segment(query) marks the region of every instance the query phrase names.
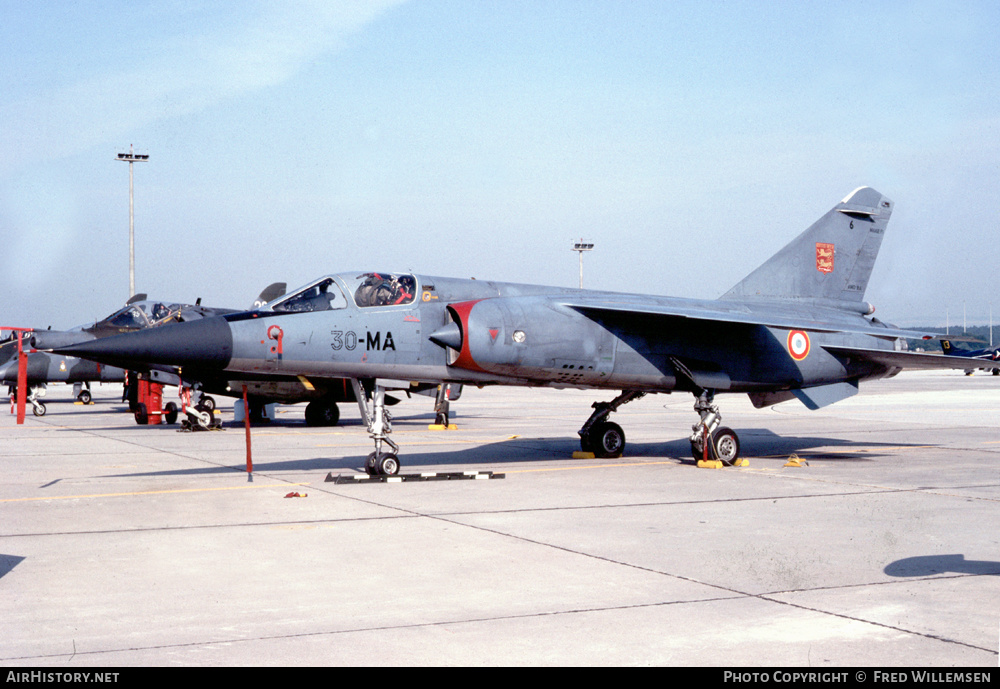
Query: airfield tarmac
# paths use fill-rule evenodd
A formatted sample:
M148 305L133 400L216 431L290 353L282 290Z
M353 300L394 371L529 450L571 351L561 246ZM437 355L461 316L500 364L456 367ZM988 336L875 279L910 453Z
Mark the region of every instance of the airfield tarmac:
M0 422L0 664L7 666L281 665L549 665L850 666L997 666L1000 637L1000 377L916 371L862 385L861 395L813 413L795 401L756 411L744 395L718 396L725 423L738 431L749 468L696 469L685 434L696 419L690 394L646 396L614 414L629 443L621 460L573 459L579 429L595 400L614 397L588 390L467 389L453 408L454 431L432 431L432 399L417 396L393 408L394 439L401 445L402 473L476 471L502 472L504 479L336 485L324 477L359 473L371 446L355 405L343 405L340 427L305 427L301 406L280 408L277 423L252 429L253 482L247 481L243 427L232 423L231 401L219 400L226 427L218 432L178 432L178 426L137 426L121 404L118 386L94 387L94 406L73 405L69 387L50 387L47 415L18 427L5 405ZM809 463L798 468L784 466L793 452Z

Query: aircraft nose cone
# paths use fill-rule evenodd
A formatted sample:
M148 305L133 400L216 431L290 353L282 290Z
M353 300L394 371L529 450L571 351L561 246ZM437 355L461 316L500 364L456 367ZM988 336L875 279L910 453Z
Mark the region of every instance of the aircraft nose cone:
M144 369L151 364L187 367L198 369L215 370L223 369L229 364L233 349L232 331L227 321L221 316L155 327L131 333L92 340L54 349L55 353L72 355L106 364L129 369Z
M449 347L455 350L460 350L462 346L462 333L458 323L452 322L434 332L428 336L430 340L443 347Z
M37 331L32 333L29 339L29 345L33 348L41 350L48 350L71 345L77 344L81 342L93 340L96 337L91 333L83 331Z

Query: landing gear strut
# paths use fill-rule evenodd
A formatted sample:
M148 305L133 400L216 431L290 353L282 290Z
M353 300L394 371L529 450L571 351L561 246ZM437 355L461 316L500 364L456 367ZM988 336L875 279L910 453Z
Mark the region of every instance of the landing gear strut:
M46 387L43 383L36 386L29 386L26 400L32 407L32 413L36 416L44 416L47 410L46 406L39 398L45 396L46 392ZM16 386L10 386L9 389L11 397L11 404L12 414L16 403L17 390Z
M449 386L445 382L438 386L435 402L435 424L447 427L449 424L450 405L449 396Z
M609 415L623 405L633 400L643 397L647 393L636 391L625 391L610 402L596 402L591 406L595 410L578 432L581 439L581 449L585 452L592 452L596 457L605 458L613 458L620 457L623 453L625 442L625 436L621 427L617 424L606 420Z
M385 406L385 388L376 382L370 400L372 406L369 410L369 397L358 379L351 379L362 417L367 422L368 430L375 445L375 451L366 458L365 471L372 476L382 475L393 476L399 473L400 464L397 454L400 448L387 436L392 432L391 423L391 416ZM392 452L383 452L383 443L391 448Z
M89 405L91 403L92 399L89 382L79 382L74 383L73 392L79 402L85 405Z
M718 408L714 403L714 390L702 390L695 403L694 409L700 416L700 422L692 426L692 434L690 438L692 454L696 460L711 459L717 459L730 466L734 465L739 457L740 447L737 434L730 428L721 426L721 415Z
M186 416L181 422L182 429L191 431L208 430L221 427L221 422L214 417L214 400L210 397L203 395L197 405L192 405L192 388L182 386L179 391L182 403L181 410ZM168 423L172 423L171 417L176 420L178 411L175 404L174 408L169 410ZM205 404L206 398L211 401L211 406ZM248 414L250 410L243 410Z

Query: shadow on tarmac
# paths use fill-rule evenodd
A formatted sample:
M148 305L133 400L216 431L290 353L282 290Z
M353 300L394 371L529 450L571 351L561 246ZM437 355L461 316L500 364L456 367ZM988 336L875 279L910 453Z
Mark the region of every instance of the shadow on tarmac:
M404 446L400 454L403 472L434 467L447 471L462 466L500 465L536 461L569 460L580 447L577 437L517 437L467 448L425 452L411 452ZM739 429L743 456L749 459L766 458L782 460L795 453L810 461L869 462L893 454L879 451L880 447L896 449L911 446L905 443L890 443L856 442L834 438L779 436L766 429ZM363 470L366 455L352 454L343 457L331 456L298 459L253 461L254 472L324 472L336 470ZM641 458L674 460L681 464L695 464L689 441L685 438L671 441L647 443L629 442L622 461ZM173 470L116 474L111 477L212 475L232 471L246 472L245 462L230 464ZM300 424L270 424L272 429L305 427ZM599 458L591 461L606 463L620 460ZM822 453L807 452L814 448L823 448ZM361 426L359 422L344 424L348 426Z
M0 554L0 578L6 575L25 559L25 557L5 554Z
M966 560L964 554L918 556L898 560L886 566L884 570L885 574L895 577L923 577L947 573L1000 576L1000 562L988 561Z

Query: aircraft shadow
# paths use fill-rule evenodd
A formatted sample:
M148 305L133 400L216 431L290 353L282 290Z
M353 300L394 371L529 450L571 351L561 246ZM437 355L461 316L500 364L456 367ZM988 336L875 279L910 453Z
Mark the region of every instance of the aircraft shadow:
M422 451L401 447L402 474L434 467L447 471L463 467L488 465L502 470L503 465L534 461L571 460L574 452L580 450L579 440L574 436L548 437L518 437L468 448ZM820 437L779 436L766 429L739 430L743 456L751 460L755 458L785 459L793 453L805 453L805 459L844 462L868 462L892 454L878 451L879 447L898 448L907 444L862 442ZM333 448L329 456L275 461L253 461L254 472L362 471L366 455L358 454L338 455ZM625 459L646 457L694 464L689 441L684 438L663 442L628 442ZM140 476L184 476L211 475L235 471L246 472L245 463L173 470L119 474L113 477ZM270 424L274 428L306 427L302 424ZM806 453L813 448L824 448L822 453ZM343 425L361 427L360 420ZM440 431L443 437L456 431ZM231 430L241 430L243 426L227 427ZM597 463L617 460L596 459Z
M0 554L0 578L2 578L12 570L25 559L25 557L5 554Z
M944 555L916 556L895 561L886 566L884 571L887 575L895 577L924 577L939 574L949 573L1000 576L1000 562L988 561L966 560L964 554L949 554Z
M331 427L309 426L304 421L292 420L280 420L262 423L251 423L251 433L271 428L278 429L284 428L293 429L307 429L315 431L325 429L330 430L343 427L364 429L364 424L358 419L349 419ZM97 432L110 432L120 430L124 427L138 426L129 414L122 424L107 426L88 426L86 430ZM145 428L155 428L163 432L168 431L200 433L215 431L184 431L178 421L173 424L153 424ZM239 433L244 432L244 426L242 422L224 421L221 426L222 429ZM56 428L60 431L73 432L80 430L75 427Z
M811 451L804 459L831 460L846 462L866 462L887 456L891 453L880 451L880 448L925 447L926 443L855 441L837 438L779 435L766 428L750 429L737 429L741 443L741 454L747 458L758 457L786 458L791 455ZM815 448L824 448L818 453Z

